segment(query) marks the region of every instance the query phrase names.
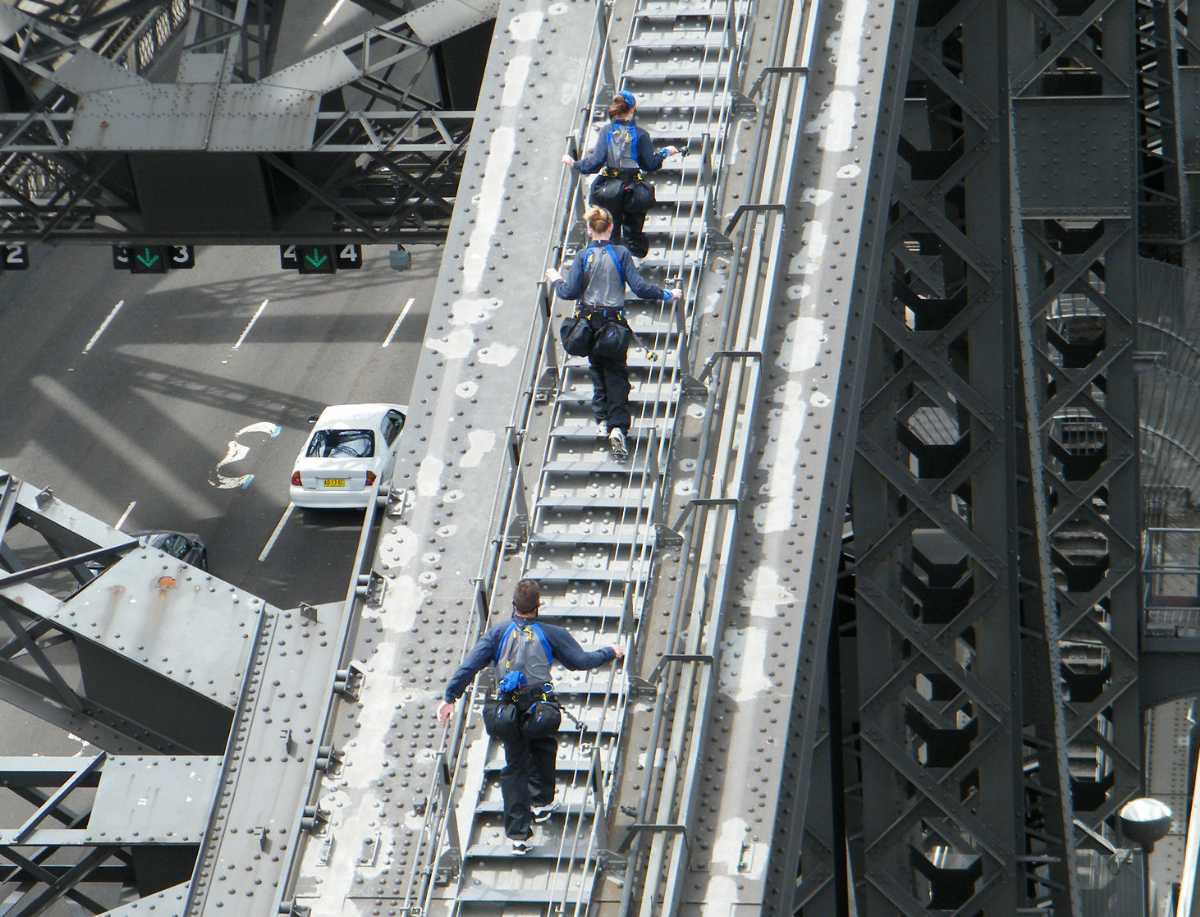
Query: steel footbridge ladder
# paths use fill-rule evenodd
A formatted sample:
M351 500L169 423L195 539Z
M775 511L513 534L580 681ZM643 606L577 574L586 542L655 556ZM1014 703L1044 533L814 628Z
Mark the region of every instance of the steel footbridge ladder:
M575 306L541 297L545 318L539 358L527 363L549 421L539 468L509 435L517 483L501 540L520 551L522 575L539 580L542 592L541 618L569 629L586 648L619 643L628 649L627 666L578 673L556 668L555 687L567 713L558 737L557 811L537 829L532 852L516 856L505 836L499 780L504 760L502 745L482 735L469 741L477 703L448 742L439 790L446 816L427 819L442 855L434 879L453 884L451 913L587 914L598 876L617 842L607 837L633 666L653 575L656 532L664 505L672 437L683 399L694 390L689 341L700 274L709 253L728 244L713 228L725 152L724 135L734 113L735 88L753 2L641 0L632 18L618 77L604 79L613 67L600 65L591 95L591 144L607 122L604 110L614 88L629 89L638 96L639 121L658 146L675 145L686 151L652 176L657 200L644 227L651 246L639 269L648 280L685 291L680 303L626 300L628 320L648 349L630 350L632 422L627 461L612 460L603 430L591 417L592 388L585 358L563 357L556 343L558 320ZM561 251L568 260L582 248L582 215L588 188L573 182L563 203ZM507 602L496 599L496 612L488 621L481 606L479 629L507 617ZM447 901L446 890L435 896L431 882L422 903L428 913L434 900ZM534 470L528 501L520 479L522 464Z

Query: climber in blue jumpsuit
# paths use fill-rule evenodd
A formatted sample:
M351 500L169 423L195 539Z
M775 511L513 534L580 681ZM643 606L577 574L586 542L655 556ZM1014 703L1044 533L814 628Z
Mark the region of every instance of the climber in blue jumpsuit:
M654 189L644 176L658 171L667 157L681 152L677 147L669 146L656 151L647 132L635 123L636 99L630 91L620 91L607 108L612 123L600 133L598 142L590 154L577 161L565 154L562 161L581 174L601 173L592 184L588 203L608 210L614 218L613 239L627 246L635 257L642 258L648 253L648 242L643 231L646 215L654 200Z
M624 246L612 244L613 219L605 209L593 206L585 214L589 244L575 258L565 278L559 270L552 267L546 271L545 279L552 284L558 297L565 300L579 300L579 312L586 316L597 335L608 322L622 325L630 332L627 341L633 336L624 312L626 286L639 298L667 302L682 297L682 289L665 289L642 278L629 252ZM615 460L627 458L627 436L632 421L629 401L630 383L625 352L623 348L617 356L605 356L595 351L589 355L589 370L593 386L592 411L597 423L602 424Z
M497 676L521 674L520 681L539 692L552 693L549 668L556 660L570 670L589 670L624 657L624 648L618 645L589 652L582 649L570 632L561 627L539 622L540 592L537 581L522 578L514 588L512 620L489 629L468 653L449 681L437 712L438 722L447 723L457 701L478 672L490 665L496 666ZM505 833L512 842L514 853L522 854L530 852L534 822L546 821L554 811L555 778L557 743L553 734L531 738L520 732L503 740L507 764L501 773L501 791L504 803Z

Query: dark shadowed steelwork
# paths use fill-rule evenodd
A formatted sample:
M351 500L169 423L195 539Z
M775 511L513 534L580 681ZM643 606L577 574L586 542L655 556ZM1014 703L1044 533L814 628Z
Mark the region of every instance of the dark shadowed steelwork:
M136 242L227 243L437 240L444 236L457 186L463 149L474 119L474 111L450 111L415 90L438 42L484 23L494 14L495 2L446 0L373 25L368 32L278 70L273 65L285 0L219 0L206 4L139 5L117 20L115 10L92 8L78 15L72 32L18 9L0 9L0 55L19 90L0 104L0 239ZM128 22L135 12L152 26L129 51ZM79 45L79 30L94 36L94 48ZM153 51L161 63L152 73Z

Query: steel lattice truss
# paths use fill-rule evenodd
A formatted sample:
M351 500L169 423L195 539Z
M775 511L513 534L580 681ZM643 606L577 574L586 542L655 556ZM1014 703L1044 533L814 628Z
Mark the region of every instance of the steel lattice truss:
M489 17L489 3L463 4L440 16L437 11L406 14L279 71L272 67L286 0L170 0L166 2L130 2L102 9L83 3L45 9L0 9L0 59L23 88L22 97L0 101L0 240L65 238L133 242L276 242L437 240L445 235L474 113L449 111L413 89L432 64L435 43ZM167 201L173 176L185 174L228 194L229 201ZM179 67L179 82L150 81L151 68L159 57ZM397 12L390 4L366 4L374 13Z
M861 787L861 806L849 806L847 830L860 913L997 912L1049 906L1066 915L1087 891L1077 887L1075 822L1104 837L1118 808L1139 790L1141 741L1137 691L1137 415L1132 373L1136 277L1135 44L1133 0L1093 4L1010 1L992 4L923 2L919 13L891 227L892 295L878 306L853 488L856 659L843 665L858 710L845 716L852 747L848 781ZM1068 168L1063 156L1086 136L1088 154Z

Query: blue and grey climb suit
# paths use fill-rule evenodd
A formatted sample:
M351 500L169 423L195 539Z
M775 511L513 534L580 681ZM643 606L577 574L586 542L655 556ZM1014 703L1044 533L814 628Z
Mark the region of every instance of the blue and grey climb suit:
M614 120L600 135L596 146L591 153L575 163L573 168L582 174L602 173L592 184L589 201L610 211L614 220L612 239L625 242L638 258L646 256L648 245L643 230L647 212L654 201L653 189L644 177L659 170L668 153L664 150L654 150L650 136L633 121Z
M523 671L527 686L540 689L550 682L550 668L555 661L572 670L594 669L614 659L613 649L607 647L591 652L583 650L571 634L563 628L514 615L511 621L490 629L469 652L448 683L443 699L452 704L460 697L476 674L490 664L496 667L497 683L511 671ZM520 738L503 742L507 763L500 776L506 836L516 840L525 840L532 835L532 806L548 805L554 798L557 742L553 736L532 739Z
M598 331L608 321L626 322L624 311L626 284L639 299L669 300L670 294L662 288L643 279L627 248L607 242L592 241L575 259L565 277L557 282L554 289L560 299L579 300L581 313L588 316L594 331ZM627 435L631 421L629 398L630 382L625 358L606 359L589 355L589 370L593 385L592 411L597 422L606 424L606 433L618 428Z

